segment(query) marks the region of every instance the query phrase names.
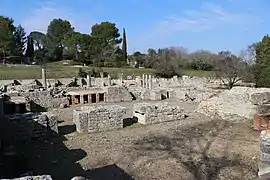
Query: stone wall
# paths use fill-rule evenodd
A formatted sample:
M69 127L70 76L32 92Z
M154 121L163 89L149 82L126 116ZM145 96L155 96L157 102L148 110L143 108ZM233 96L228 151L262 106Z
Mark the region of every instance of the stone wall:
M259 170L258 175L260 179L270 179L270 131L268 130L264 130L266 131L262 131L260 135L260 155Z
M40 176L28 176L12 179L1 179L4 180L52 180L51 176L49 175L44 175Z
M235 87L230 90L227 90L209 99L202 101L201 102L198 107L196 111L211 117L219 117L226 120L234 121L246 119L253 119L254 115L255 114L256 114L257 109L257 105L254 104L253 99L252 101L254 95L259 93L259 95L265 92L270 92L270 89L266 88L259 88L239 87Z
M50 91L36 91L32 92L27 92L20 94L26 98L26 101L30 103L30 111L36 112L51 108L56 108L60 107L61 104L68 104L68 101L66 97L62 97L58 98L59 97L53 97L50 93Z
M127 109L123 107L116 105L108 105L106 106L85 106L78 110L73 110L73 121L76 126L76 130L79 132L98 132L112 130L119 129L123 128L123 121L127 116Z
M140 103L134 104L133 111L133 116L134 116L138 118L138 122L142 124L151 124L164 122L168 121L179 120L185 118L184 109L179 107L180 106L173 106L168 104L168 102L164 102L166 103L149 104L151 103Z
M14 136L18 138L19 139L26 140L34 138L39 138L44 137L49 135L58 134L58 120L57 116L53 114L48 112L43 112L45 113L34 113L16 114L5 116L12 128L12 131L14 131Z
M120 86L110 86L108 87L107 102L121 102L132 101L133 97L132 96L129 92L127 88Z

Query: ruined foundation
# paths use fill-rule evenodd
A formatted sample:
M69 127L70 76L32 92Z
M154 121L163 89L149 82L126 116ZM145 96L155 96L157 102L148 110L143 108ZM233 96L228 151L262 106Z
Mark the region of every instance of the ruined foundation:
M119 129L123 128L123 120L126 116L127 112L127 109L123 107L116 105L113 105L109 106L101 106L97 107L93 106L85 106L78 110L73 110L73 121L76 126L76 130L81 133L84 132L98 132L112 130Z
M43 112L45 113L33 113L15 114L6 116L5 118L10 122L11 126L15 132L15 137L19 139L26 140L34 138L40 138L56 134L58 134L58 120L57 116L53 114L48 112Z
M167 104L169 103L160 103L156 104L144 103L137 103L139 104L134 104L133 112L133 116L137 117L138 118L138 122L142 124L151 124L164 122L178 120L185 118L184 109L179 107L180 106L172 106Z

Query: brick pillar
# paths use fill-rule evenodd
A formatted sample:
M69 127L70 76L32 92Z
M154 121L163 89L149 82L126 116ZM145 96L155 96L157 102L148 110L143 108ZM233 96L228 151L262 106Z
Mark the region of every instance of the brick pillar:
M97 93L96 96L96 102L99 103L99 93Z
M75 96L73 95L71 95L71 105L74 105L76 101Z
M88 97L89 103L92 103L92 99L91 94L88 94Z
M84 104L84 100L83 95L80 95L80 104Z

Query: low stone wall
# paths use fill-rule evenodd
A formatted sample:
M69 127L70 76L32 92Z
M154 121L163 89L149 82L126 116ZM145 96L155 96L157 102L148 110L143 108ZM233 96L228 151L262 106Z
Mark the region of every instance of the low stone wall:
M218 95L206 100L202 101L201 102L198 106L196 110L196 112L198 112L206 115L212 117L219 117L223 119L233 121L237 121L245 119L253 119L255 113L256 115L257 111L257 105L255 105L253 96L256 94L259 96L264 93L266 92L270 92L270 89L266 88L259 88L239 87L235 87L230 90L226 90Z
M260 179L270 179L270 131L268 130L264 130L266 131L262 131L260 137L260 155L259 170L258 175Z
M134 116L138 118L138 122L142 124L151 124L164 122L168 121L179 120L185 118L184 109L179 107L180 106L174 106L170 105L166 102L164 103L151 104L149 103L140 103L134 104L133 111L133 116Z
M82 132L98 132L112 130L119 129L123 128L123 119L125 119L127 115L127 109L123 107L116 105L111 105L106 106L98 106L100 107L92 106L85 106L78 110L73 110L73 121L76 126L76 130L81 133Z
M4 180L52 180L51 176L49 175L44 175L40 176L28 176L12 179L1 179Z
M60 107L61 104L68 104L68 99L65 97L59 97L61 98L53 97L50 93L50 91L36 91L32 92L22 93L21 95L25 97L27 102L31 103L30 104L30 109L28 110L34 112L41 111L42 111L42 109L56 108Z
M45 113L34 113L16 114L5 116L5 117L8 121L10 124L10 126L14 132L14 136L18 138L19 139L26 140L34 138L39 138L52 135L54 134L58 134L58 120L57 116L53 114L48 112L43 112Z
M127 88L120 86L110 86L108 87L107 102L121 102L132 101L133 97L132 96L129 92Z

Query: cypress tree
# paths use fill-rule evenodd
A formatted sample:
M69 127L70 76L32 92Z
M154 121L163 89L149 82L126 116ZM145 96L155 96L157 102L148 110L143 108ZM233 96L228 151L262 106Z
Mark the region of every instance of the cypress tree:
M123 37L122 48L123 56L123 60L127 62L128 65L127 52L127 43L126 36L125 27L123 30Z
M29 35L27 38L27 47L26 51L25 56L30 58L31 57L33 56L34 52L34 45L33 40Z

